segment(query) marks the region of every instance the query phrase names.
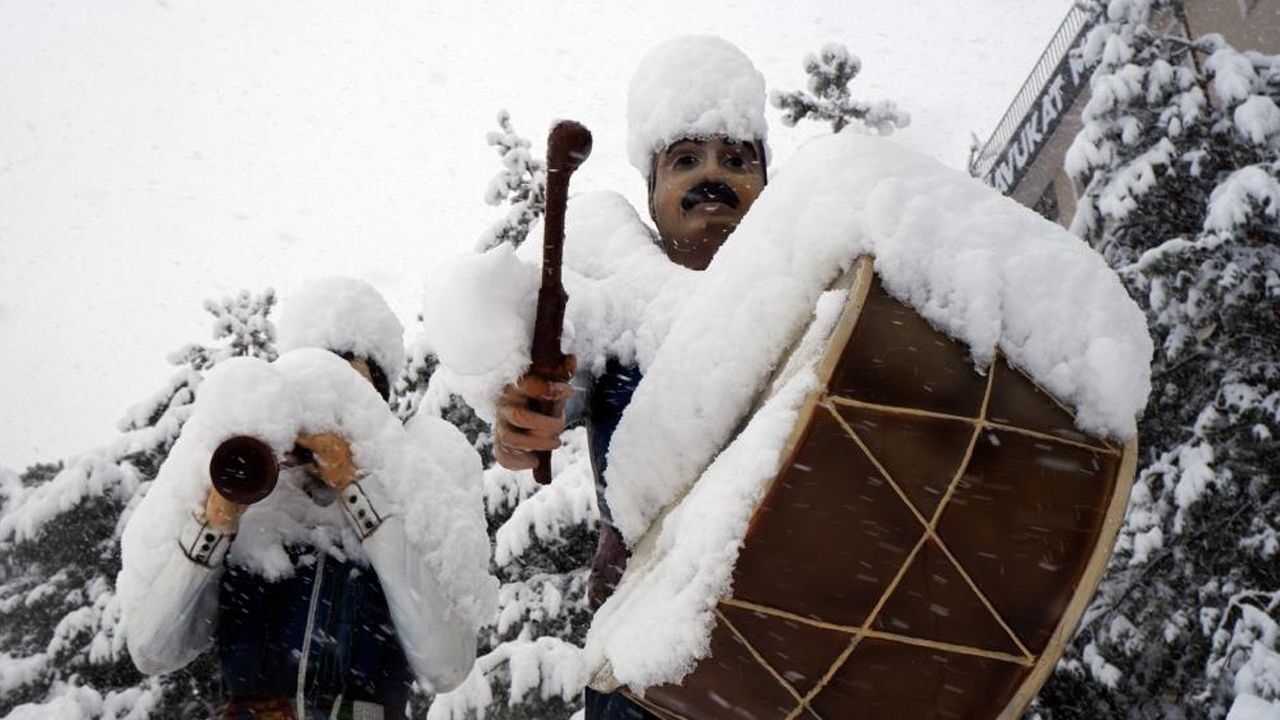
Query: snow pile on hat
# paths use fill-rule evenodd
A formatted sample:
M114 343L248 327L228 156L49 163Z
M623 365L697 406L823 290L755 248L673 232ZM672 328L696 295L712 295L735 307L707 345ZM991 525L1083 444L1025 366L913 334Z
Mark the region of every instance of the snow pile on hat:
M697 139L720 136L749 142L768 138L764 114L765 85L763 76L737 47L722 38L704 35L686 35L669 40L653 48L641 63L631 81L628 99L628 156L631 163L648 179L650 173L652 157L674 141L689 138Z
M276 321L278 345L281 352L307 347L321 348L372 360L392 382L399 373L404 360L403 327L382 296L367 282L347 277L330 277L310 282L280 304Z

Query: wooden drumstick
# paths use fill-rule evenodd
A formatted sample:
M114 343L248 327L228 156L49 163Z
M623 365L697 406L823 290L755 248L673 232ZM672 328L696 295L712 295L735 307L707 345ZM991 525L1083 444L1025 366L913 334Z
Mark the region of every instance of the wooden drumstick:
M561 279L564 236L564 223L569 181L572 174L589 156L592 148L592 136L588 129L575 121L561 120L554 125L548 136L547 156L546 207L545 211L542 280L538 295L536 319L531 349L531 372L548 380L563 382L570 380L565 357L560 348L562 329L567 297ZM535 454L539 464L534 468L534 478L542 485L551 481L551 452L543 451ZM551 409L547 403L536 402L533 409L549 414Z

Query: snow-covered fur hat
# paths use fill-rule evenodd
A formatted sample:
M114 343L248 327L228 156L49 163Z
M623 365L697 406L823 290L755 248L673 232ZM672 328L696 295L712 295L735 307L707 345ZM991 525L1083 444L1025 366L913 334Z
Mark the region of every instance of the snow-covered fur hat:
M642 61L631 81L628 99L628 154L630 162L649 180L653 156L675 141L722 136L745 142L757 141L767 154L767 127L764 116L765 84L763 76L741 50L723 38L707 35L685 35L668 40L653 48Z
M348 277L330 277L309 282L281 303L276 322L278 347L281 353L300 348L313 347L366 359L376 365L385 377L393 381L398 375L404 360L403 327L382 296L368 282Z

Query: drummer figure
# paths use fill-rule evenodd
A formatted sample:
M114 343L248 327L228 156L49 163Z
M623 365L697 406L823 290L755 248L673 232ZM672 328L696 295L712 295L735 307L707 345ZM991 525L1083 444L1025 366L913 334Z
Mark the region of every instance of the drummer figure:
M764 79L740 49L722 39L708 36L681 36L655 47L641 64L631 82L628 115L630 159L648 183L648 212L656 228L655 241L671 262L693 270L704 271L767 184ZM606 460L612 436L642 376L638 365L610 358L602 374L588 381L584 398L569 404L574 387L531 374L506 387L497 412L495 458L507 469L531 469L537 465L536 452L557 449L567 422L585 421L601 519L588 596L593 609L603 603L621 578L628 555L604 498ZM586 720L641 720L655 717L619 693L605 695L586 688ZM724 95L706 96L703 84L709 71L720 80ZM533 406L547 402L556 412L544 415ZM703 67L688 68L688 57L703 59ZM576 408L567 419L565 405Z

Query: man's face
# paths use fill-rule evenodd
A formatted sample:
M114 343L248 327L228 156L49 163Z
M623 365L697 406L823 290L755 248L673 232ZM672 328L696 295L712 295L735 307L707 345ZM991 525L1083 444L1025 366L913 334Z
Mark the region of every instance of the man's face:
M664 250L671 260L683 266L698 270L705 269L721 245L738 224L764 187L765 170L754 143L745 143L719 137L703 140L681 140L669 146L657 155L654 171L654 185L650 195L650 213L656 224Z
M347 358L348 364L354 369L367 381L373 385L372 372L366 360L359 357Z

